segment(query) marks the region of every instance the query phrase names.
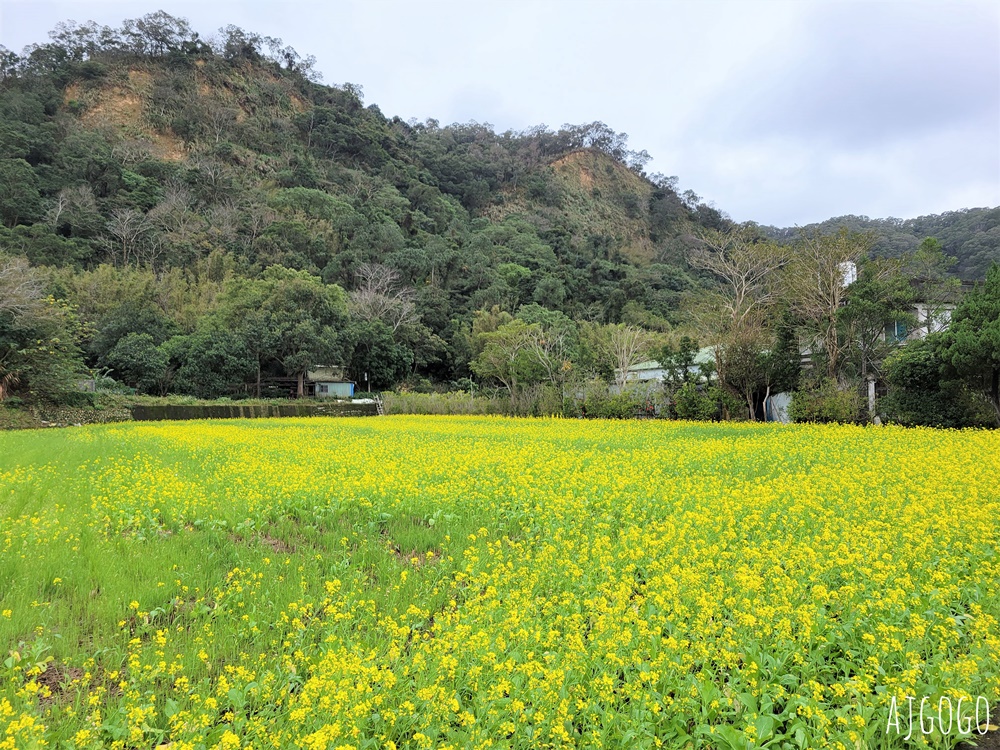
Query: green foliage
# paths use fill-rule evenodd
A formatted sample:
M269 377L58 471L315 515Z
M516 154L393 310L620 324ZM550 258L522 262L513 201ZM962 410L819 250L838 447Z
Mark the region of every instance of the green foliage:
M111 371L115 378L142 393L150 393L161 394L164 386L169 360L167 353L157 345L151 334L131 332L120 338L103 359L104 363Z
M153 346L158 346L173 336L180 333L179 326L147 300L126 300L101 318L97 333L91 341L89 349L102 366L118 369L109 359L110 353L123 339L131 334L140 334L147 337ZM125 380L133 387L137 387L135 382Z
M992 262L996 262L1000 253L1000 207L987 208L970 208L904 220L892 218L874 219L864 216L841 216L801 228L780 229L773 227L763 228L769 235L786 241L794 239L802 230L828 233L843 227L860 232L869 231L874 234L873 254L877 257L899 257L918 248L925 239L935 238L944 254L954 257L956 261L954 272L962 279L975 279L984 277Z
M935 342L933 338L912 341L889 358L885 364L885 375L889 388L889 393L878 402L879 409L888 421L908 426L920 426L952 428L988 425L990 415L983 413L985 404L978 403L966 385L960 381L945 378L942 373L946 366Z
M790 392L797 389L801 373L801 362L802 358L794 319L786 308L782 313L781 317L777 325L774 346L760 355L760 367L764 375L764 381L771 394L782 392Z
M54 232L44 224L18 225L9 229L0 225L0 252L23 256L36 266L42 265L60 267L78 267L95 253L93 245L86 240L74 237L65 237Z
M860 395L856 389L842 387L833 380L823 379L816 383L809 383L803 388L794 392L789 407L789 417L795 422L830 423L850 423L859 421L862 407Z
M616 419L631 419L644 412L647 401L645 397L639 394L625 392L614 394L608 393L603 395L589 393L579 408L581 415L587 418Z
M41 197L39 193L39 181L31 165L23 159L9 159L0 159L0 217L7 226L12 227L20 223L30 223L38 217L41 211Z
M244 342L237 334L218 328L206 326L190 336L178 336L169 340L163 347L170 360L176 367L171 387L178 392L205 399L217 398L221 396L246 393L245 386L251 382L256 372L256 363Z
M669 390L676 390L686 383L697 381L699 375L695 360L699 350L698 342L685 334L680 339L676 346L670 343L664 344L656 354L657 360L666 371L665 384Z
M14 316L0 309L0 401L12 393L32 402L62 402L75 393L78 380L83 377L83 364L77 343L80 332L79 322L70 307L50 298L39 301L38 305L26 313Z
M377 390L393 387L410 373L413 362L413 353L406 347L396 342L393 338L392 332L383 322L375 320L358 322L349 327L345 337L354 342L352 354L350 358L350 371L353 379L358 383Z
M705 421L715 421L735 415L745 410L737 399L716 385L700 386L689 380L679 388L674 396L672 407L673 414L679 419Z
M495 330L476 334L476 348L480 351L470 364L471 370L481 377L499 382L507 389L512 399L516 398L519 386L539 382L544 376L544 371L532 349L532 336L539 328L536 324L530 325L520 319L513 319L498 326Z
M878 371L883 360L900 343L885 335L886 328L900 324L912 328L917 321L911 311L916 296L909 276L905 273L897 260L878 259L874 260L862 259L858 266L858 278L849 286L846 304L837 311L838 322L847 348L844 370L854 376L862 379L869 373Z
M274 39L229 25L208 45L182 20L161 12L126 21L118 28L64 23L51 34L52 41L0 58L0 250L54 269L52 291L80 309L88 366L97 366L125 335L148 333L158 347L171 336L227 326L255 360L254 392L269 378L300 377L312 364L333 363L376 372L385 386L406 378L444 383L476 373L496 383L514 377L513 391L545 382L563 393L567 383L591 373L612 380L617 366L595 346L595 325L619 324L662 332L693 330L684 301L712 288L688 263L692 235L705 228L725 231L732 223L691 191L678 193L677 178L643 174L648 154L630 149L627 136L600 122L499 133L486 124L403 123L364 103L359 85L319 86L311 60ZM942 249L959 259L959 272L967 275L998 254L998 213L978 210L880 226L876 253L896 257L933 232L941 238L941 247L924 246L905 265L907 275L940 280ZM391 266L411 293L416 315L369 351L358 348L342 289L356 289L358 269L371 262ZM504 374L481 358L486 341L476 329L476 311L494 308L540 328ZM769 340L745 356L740 390L755 404L766 391L794 386L793 358ZM856 340L885 314L883 289L867 296L860 285L838 323L838 335ZM850 377L878 363L885 352L860 348L838 373ZM310 276L274 278L275 265ZM845 217L850 230L865 223Z
M952 322L949 328L934 338L938 345L938 354L943 362L945 374L962 381L985 397L993 409L997 425L1000 426L1000 265L993 263L984 282L966 295L956 307L952 315Z
M386 414L434 414L439 415L462 414L514 414L511 408L509 397L493 393L475 395L464 390L442 393L389 392L382 394Z
M326 285L318 278L305 271L298 271L273 265L264 271L261 279L234 279L226 285L219 308L217 325L224 327L242 342L243 351L252 358L254 376L241 382L259 379L262 368L272 362L279 365L287 376L302 378L308 369L319 364L330 364L342 361L345 356L346 297L342 289L334 285Z

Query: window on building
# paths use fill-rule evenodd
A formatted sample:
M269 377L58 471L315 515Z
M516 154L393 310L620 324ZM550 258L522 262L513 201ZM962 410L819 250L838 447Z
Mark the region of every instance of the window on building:
M321 394L327 394L328 392L328 385L326 384L320 384L318 387L318 392Z

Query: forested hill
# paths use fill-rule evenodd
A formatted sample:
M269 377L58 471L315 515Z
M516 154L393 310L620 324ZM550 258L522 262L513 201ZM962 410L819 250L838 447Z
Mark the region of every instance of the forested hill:
M360 86L320 84L311 59L271 38L229 25L206 43L184 20L158 12L113 28L68 22L18 55L0 47L0 255L22 257L45 272L49 290L78 315L86 364L109 367L108 353L131 333L174 363L192 359L191 346L225 348L213 338L245 321L259 294L272 303L289 288L288 311L319 303L311 283L325 287L322 308L344 310L348 292L356 303L348 320L316 314L338 335L318 337L312 350L301 326L293 345L276 339L255 355L259 367L279 373L301 372L305 359L348 362L354 371L384 366L383 386L408 372L447 381L469 374L469 333L475 312L497 308L534 319L552 314L580 321L628 323L662 331L682 322L680 300L708 277L693 272L685 258L699 232L730 227L730 219L690 191L678 193L676 178L645 174L648 154L630 149L626 136L599 122L498 133L490 125L405 121L365 104ZM944 247L961 258L963 273L980 276L988 259L998 255L995 210L978 221L952 222ZM902 244L936 231L904 225Z
M929 238L937 239L945 253L958 259L953 272L965 280L983 279L992 262L1000 261L1000 207L990 208L972 208L904 220L895 218L873 219L863 216L841 216L800 228L787 228L763 227L766 235L781 240L793 240L803 231L825 234L838 231L842 227L859 232L872 232L875 238L873 254L886 257L896 257L916 249L920 242Z
M629 151L626 138L601 123L501 133L478 123L444 126L385 117L376 105L365 106L358 86L326 86L313 81L309 62L276 41L229 26L212 45L202 43L185 22L158 13L116 29L66 24L53 33L51 42L5 58L0 106L3 196L4 248L25 254L33 263L86 269L100 263L187 268L213 253L225 254L238 273L252 274L272 263L305 270L351 289L358 264L375 260L399 270L407 282L423 290L428 320L445 320L485 307L542 301L573 316L618 321L628 303L657 315L669 316L675 294L688 283L682 259L683 238L699 226L722 226L724 217L691 194L679 197L669 179L655 182L641 174L647 155Z

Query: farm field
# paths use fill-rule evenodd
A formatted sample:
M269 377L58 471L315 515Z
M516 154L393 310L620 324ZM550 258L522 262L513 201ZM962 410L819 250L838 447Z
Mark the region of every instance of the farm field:
M453 748L480 747L853 748L954 747L958 733L905 736L885 733L891 699L953 699L1000 698L1000 433L845 427L444 417L387 417L124 424L0 434L0 748Z

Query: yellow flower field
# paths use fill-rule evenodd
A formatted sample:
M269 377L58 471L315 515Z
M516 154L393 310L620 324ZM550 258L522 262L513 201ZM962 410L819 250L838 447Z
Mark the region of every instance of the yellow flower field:
M1000 687L1000 433L877 428L439 417L133 423L0 435L0 750L16 748L556 748L835 748L954 747L957 733L886 734L890 701L988 698L995 706Z

